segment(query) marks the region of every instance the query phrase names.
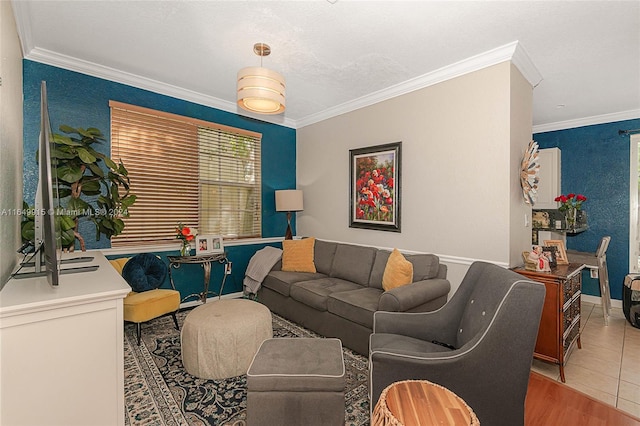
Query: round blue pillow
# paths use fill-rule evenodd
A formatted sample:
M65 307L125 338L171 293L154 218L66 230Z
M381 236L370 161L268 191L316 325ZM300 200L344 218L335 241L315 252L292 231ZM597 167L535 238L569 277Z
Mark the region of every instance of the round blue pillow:
M132 288L136 292L142 292L155 289L160 287L164 281L167 273L167 269L166 264L155 255L148 253L142 253L131 258L125 265L122 271L122 276Z

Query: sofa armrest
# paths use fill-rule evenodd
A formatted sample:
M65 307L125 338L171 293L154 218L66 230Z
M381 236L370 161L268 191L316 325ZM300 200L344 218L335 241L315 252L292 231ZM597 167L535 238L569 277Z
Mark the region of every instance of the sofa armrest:
M401 312L405 312L436 299L448 295L451 287L449 281L445 279L437 278L419 281L406 285L394 288L383 293L379 299L378 310L382 311Z

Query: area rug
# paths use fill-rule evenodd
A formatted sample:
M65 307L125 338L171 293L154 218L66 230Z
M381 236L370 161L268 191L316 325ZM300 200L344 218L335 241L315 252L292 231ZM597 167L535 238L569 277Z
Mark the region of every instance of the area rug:
M139 347L136 342L135 325L126 324L124 345L125 359L125 424L130 426L145 425L221 425L244 426L246 413L246 375L224 380L208 380L196 378L185 371L181 361L180 336L170 317L163 317L143 325L142 341ZM369 425L368 381L367 359L344 347L344 359L346 368L345 411L345 425ZM322 337L277 315L273 315L274 337ZM177 315L180 327L189 311L182 311Z

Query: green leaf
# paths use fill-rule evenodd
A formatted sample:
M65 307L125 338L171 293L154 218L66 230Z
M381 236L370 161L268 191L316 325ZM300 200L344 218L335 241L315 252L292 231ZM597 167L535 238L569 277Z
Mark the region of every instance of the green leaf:
M78 198L71 198L67 204L66 209L68 210L64 213L71 216L86 216L91 214L93 210L89 204L83 200Z
M22 222L21 231L21 235L23 240L28 241L34 241L35 239L35 223L32 221L24 221Z
M63 199L71 195L71 190L67 188L64 188L58 187L58 197L61 199Z
M114 200L118 200L120 199L119 194L119 190L117 185L113 185L112 184L110 194L111 192L111 198Z
M87 164L92 164L97 161L97 158L90 153L84 148L78 148L77 151L78 155L83 162Z
M125 224L121 219L117 218L115 218L114 220L113 218L114 235L119 235L124 230Z
M117 167L118 167L116 163L108 157L105 156L104 159L106 165L111 169L117 169Z
M75 236L74 231L75 230L71 229L69 230L61 231L61 243L62 247L67 248L72 246L75 242Z
M71 217L67 215L60 215L62 216L57 216L59 217L60 225L61 230L65 231L71 229L72 231L75 227L75 220Z
M83 146L82 142L78 141L67 136L60 135L58 134L54 134L53 137L53 142L69 146Z
M84 181L84 177L83 179L82 188L81 192L86 195L97 195L101 193L101 189L100 182L97 180L90 180Z
M65 165L57 167L57 174L58 178L64 181L69 183L73 183L79 181L82 177L83 173L80 167L75 166L71 165Z
M99 178L104 178L104 172L98 165L94 163L95 164L89 164L88 167L94 175L101 177Z
M76 129L71 127L67 125L61 125L59 128L59 130L63 132L68 134L71 133L77 133Z
M67 147L57 148L58 147L51 149L51 155L53 158L60 159L72 159L76 157L77 156L73 153L69 152Z
M127 209L134 204L137 198L137 196L132 194L121 200L122 207L125 209Z

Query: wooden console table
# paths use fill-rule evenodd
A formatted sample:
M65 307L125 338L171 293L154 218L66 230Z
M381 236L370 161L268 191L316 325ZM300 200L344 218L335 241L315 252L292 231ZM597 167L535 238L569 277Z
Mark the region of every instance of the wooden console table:
M407 380L393 383L383 390L373 412L371 426L382 426L402 424L406 426L451 425L480 425L478 418L470 407L458 396L447 388L425 380Z
M564 367L569 354L575 344L581 349L580 332L580 326L581 314L580 310L581 282L581 272L584 267L583 264L572 263L567 265L558 265L549 272L530 271L520 267L514 268L514 271L533 280L543 283L547 287L541 320L534 353L534 357L541 360L555 363L559 365L561 381L565 383Z
M202 303L206 303L208 294L221 298L227 275L227 266L229 263L226 253L217 253L194 256L168 256L169 264L169 275L172 287L175 288L173 279L172 270L173 268L177 269L183 264L198 264L202 266L204 270L203 291L199 293L194 293L187 296L182 299L181 302L193 297L197 297ZM217 263L224 265L225 268L219 292L209 291L211 268L212 263Z

